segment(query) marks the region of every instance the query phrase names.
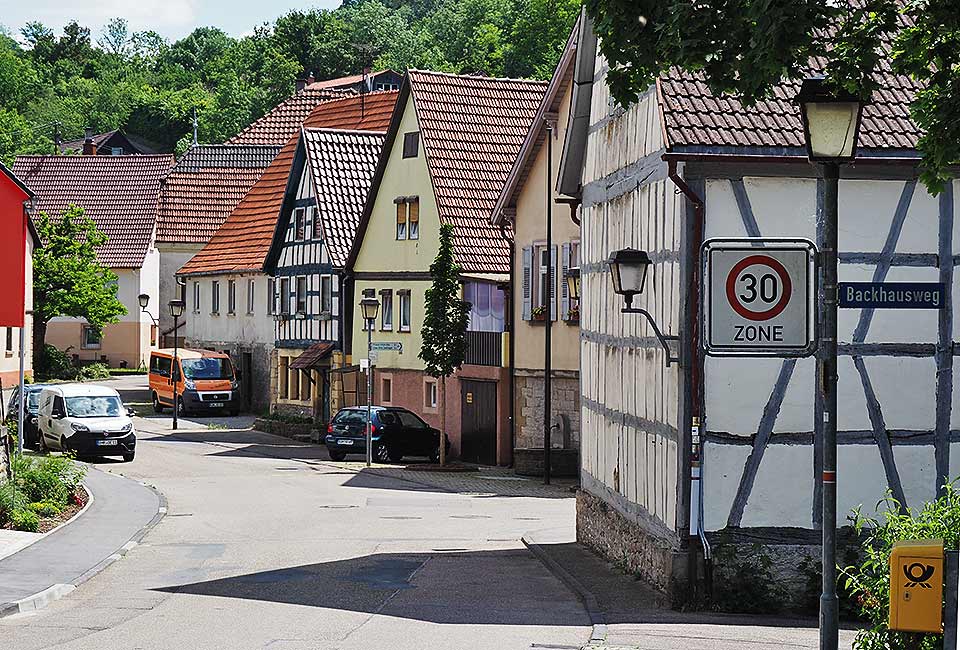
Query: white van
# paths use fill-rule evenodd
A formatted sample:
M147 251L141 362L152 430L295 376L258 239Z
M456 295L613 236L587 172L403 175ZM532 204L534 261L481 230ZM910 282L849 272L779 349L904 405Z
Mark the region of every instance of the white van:
M41 448L75 452L79 455L121 456L126 463L134 459L136 439L130 414L123 404L118 392L111 388L89 384L62 384L46 386L40 394L38 420Z

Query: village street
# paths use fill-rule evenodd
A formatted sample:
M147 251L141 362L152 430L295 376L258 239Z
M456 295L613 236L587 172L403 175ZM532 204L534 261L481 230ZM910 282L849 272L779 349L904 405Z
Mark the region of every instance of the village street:
M36 612L0 619L0 636L4 650L43 648L269 648L273 649L356 648L578 648L590 638L589 619L576 598L520 542L524 532L573 522L573 498L496 497L449 493L394 479L346 470L328 462L322 447L289 444L284 439L249 431L197 428L170 433L168 420L138 420L138 456L132 464L100 464L100 468L157 486L168 501L168 513L131 552L67 596Z

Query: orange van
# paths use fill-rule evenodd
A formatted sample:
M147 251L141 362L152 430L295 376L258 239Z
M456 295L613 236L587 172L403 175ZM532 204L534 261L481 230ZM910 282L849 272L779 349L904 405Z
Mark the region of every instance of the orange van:
M178 396L178 414L182 415L194 412L223 412L234 414L240 410L242 403L239 382L229 356L222 353L203 350L178 349L175 366L173 349L159 349L151 353L149 372L149 386L155 412L161 413L167 408L173 408L175 389Z

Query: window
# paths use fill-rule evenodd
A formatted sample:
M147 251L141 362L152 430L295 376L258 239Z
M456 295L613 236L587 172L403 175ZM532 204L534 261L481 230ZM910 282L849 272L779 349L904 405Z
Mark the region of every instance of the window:
M255 281L252 279L248 279L247 286L247 314L254 314L255 298Z
M6 327L6 344L5 349L8 353L13 351L13 327Z
M280 281L280 313L284 315L288 315L292 313L291 310L290 284L290 278L282 278Z
M267 303L267 315L274 315L276 312L276 303L277 299L276 292L276 283L275 279L271 278L268 280Z
M199 281L193 281L193 309L194 313L200 313L201 305L201 289Z
M308 208L308 213L312 221L312 231L314 239L322 239L323 236L321 224L319 217L315 208L312 206Z
M538 272L537 277L538 277L535 306L546 306L548 297L550 290L550 285L547 274L549 265L548 250L544 247L537 247Z
M172 360L170 357L152 356L150 364L150 372L165 377L169 377L172 365Z
M211 284L211 310L213 314L219 314L220 303L219 302L220 298L219 289L219 281L215 280Z
M388 331L393 330L393 294L392 290L383 290L380 292L381 296L381 330Z
M82 328L81 349L99 349L101 345L102 336L97 330L90 326L84 325Z
M580 241L570 241L569 244L569 268L579 268L580 265L579 256Z
M400 85L392 83L376 83L375 86L375 90L379 91L390 90L398 90Z
M402 158L417 158L419 151L419 132L410 132L404 134L403 149Z
M321 277L321 312L331 314L332 312L332 284L333 278L329 275L325 275Z
M228 280L228 314L236 314L236 280Z
M288 393L288 384L289 374L288 369L289 361L289 357L281 356L278 359L278 399L287 399Z
M388 404L392 402L392 377L388 376L381 376L381 385L380 402L384 404Z
M306 276L300 276L296 278L296 314L307 314L307 302L308 298L307 293L307 280Z
M398 291L399 307L399 331L404 332L409 332L411 328L411 296L409 290Z
M175 278L178 286L178 298L183 302L184 308L186 308L187 302L187 285L186 281L179 278Z
M294 211L294 225L295 229L294 238L295 241L304 241L306 232L306 208L296 208Z
M396 205L397 215L396 238L398 240L402 240L406 239L407 213L406 205L404 197L399 197L394 200Z
M413 197L408 197L407 207L408 209L408 238L411 240L417 240L419 237L419 199L418 195Z
M438 404L438 381L430 379L425 379L424 384L424 409L436 409Z

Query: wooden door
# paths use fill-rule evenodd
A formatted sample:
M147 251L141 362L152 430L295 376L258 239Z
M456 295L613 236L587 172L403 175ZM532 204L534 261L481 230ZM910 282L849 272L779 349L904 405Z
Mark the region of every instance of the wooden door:
M497 445L497 384L493 382L461 380L461 460L482 465L495 465Z

